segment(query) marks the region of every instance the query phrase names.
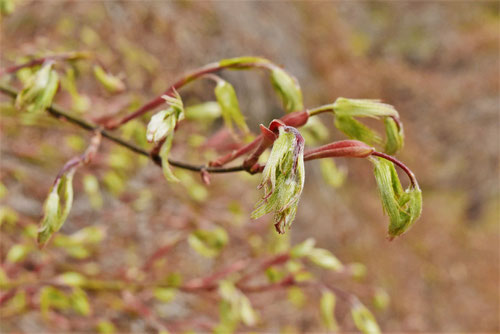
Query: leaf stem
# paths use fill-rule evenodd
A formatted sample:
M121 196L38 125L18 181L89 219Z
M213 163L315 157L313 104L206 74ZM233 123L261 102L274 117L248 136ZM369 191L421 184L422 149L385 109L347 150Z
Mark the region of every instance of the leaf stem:
M418 189L419 187L418 183L414 174L406 165L397 159L387 154L380 152L374 151L371 155L377 156L392 162L393 163L402 169L408 176L410 180L412 186Z

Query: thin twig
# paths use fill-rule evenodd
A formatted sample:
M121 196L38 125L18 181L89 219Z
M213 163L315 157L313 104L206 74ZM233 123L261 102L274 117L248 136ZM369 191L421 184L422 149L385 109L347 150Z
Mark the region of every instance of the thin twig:
M53 105L47 108L47 112L59 119L64 119L88 131L97 131L101 129L101 127L88 122L75 116L70 114L69 112L58 106ZM244 171L246 170L242 165L238 166L224 168L220 167L210 167L203 165L194 165L169 159L169 164L176 167L183 169L200 172L200 171L205 170L210 173L226 173ZM112 134L107 131L103 130L101 132L102 136L129 150L152 159L155 164L161 167L161 158L157 155L152 155L147 151ZM17 97L18 91L11 87L6 85L0 84L0 92L13 98Z

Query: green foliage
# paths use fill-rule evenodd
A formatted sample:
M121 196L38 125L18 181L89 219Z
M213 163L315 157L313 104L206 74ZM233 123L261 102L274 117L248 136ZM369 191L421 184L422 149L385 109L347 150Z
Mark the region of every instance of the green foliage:
M42 248L55 232L59 231L66 219L70 211L73 200L73 188L72 181L74 173L74 169L71 169L62 175L57 179L48 196L44 205L44 216L40 224L40 228L38 234L38 243Z
M95 65L93 68L93 72L96 78L103 87L110 93L117 93L121 92L125 90L125 84L117 77L105 71L101 66Z
M45 64L36 72L28 78L22 91L17 96L15 103L16 108L20 109L24 109L30 112L36 112L43 111L52 104L52 101L59 85L59 77L56 71L52 70L53 62L49 62Z
M344 168L338 168L335 163L333 159L320 159L320 168L322 176L326 183L334 188L338 188L343 185L346 179L347 175L347 170Z
M379 158L370 158L375 167L374 172L382 203L383 209L390 219L390 223L388 233L391 238L398 236L408 230L411 226L420 216L422 209L422 198L421 191L417 185L413 185L404 191L399 180L399 178L392 162Z
M286 112L300 111L304 109L303 102L302 93L298 82L296 78L295 78L285 71L278 67L273 67L271 71L271 81L276 91L281 98Z
M228 236L225 230L220 227L218 227L212 230L196 230L189 235L188 240L189 244L195 251L201 255L209 258L217 256L222 250L226 245L228 241Z
M335 127L337 128L349 137L349 138L359 140L366 143L370 145L376 145L380 143L381 139L379 135L374 131L369 128L360 122L349 116L335 116Z
M255 325L258 319L258 315L245 295L241 291L237 289L231 281L227 280L221 280L218 287L218 292L222 300L220 306L220 315L221 321L215 331L217 333L223 333L232 332L240 321L247 326L251 326Z
M355 325L363 334L377 334L382 333L372 313L362 304L356 300L351 307L351 315Z
M322 321L325 327L329 331L338 331L338 325L335 319L335 313L334 315L335 310L336 298L333 292L328 290L324 290L322 294L320 301L320 312Z
M7 261L11 263L15 263L23 261L29 254L32 250L34 248L30 245L22 244L16 244L11 247L8 252L6 258Z
M345 117L371 117L376 118L386 116L398 116L397 112L393 106L383 103L378 100L362 99L351 99L339 97L332 106L334 110L336 116Z
M222 114L223 119L226 126L232 131L234 128L233 124L246 134L249 130L244 117L240 110L240 109L236 93L232 85L226 81L222 80L219 80L215 88L215 93L217 100L221 108Z
M385 152L388 154L394 154L398 152L403 147L404 143L404 134L402 126L398 127L398 124L394 120L394 119L390 117L385 117L384 121L386 132L386 137Z
M197 121L201 123L207 123L211 122L216 119L222 115L222 111L221 106L218 102L213 101L209 101L191 106L185 107L185 116L187 120Z

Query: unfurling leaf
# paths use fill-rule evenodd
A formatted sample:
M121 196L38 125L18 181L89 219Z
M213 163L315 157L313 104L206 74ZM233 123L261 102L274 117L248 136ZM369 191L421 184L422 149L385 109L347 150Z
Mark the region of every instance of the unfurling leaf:
M64 223L71 209L73 198L73 188L72 181L75 170L71 169L62 175L57 179L48 196L44 205L44 218L42 219L38 233L38 243L40 247L43 247L54 233L58 231Z
M335 115L335 127L337 128L345 134L350 138L362 141L370 145L375 145L380 143L381 139L379 135L373 130L369 128L360 122L349 116L339 116Z
M232 85L226 81L222 80L219 80L215 88L215 94L218 102L221 108L222 114L223 119L226 126L231 130L233 130L233 123L242 131L245 133L248 133L248 127L245 121L243 114L241 113L236 93Z
M197 252L201 255L209 258L217 256L222 250L228 242L228 237L226 232L222 227L218 227L212 230L197 230L191 233L188 238L188 242L191 247Z
M384 211L390 217L390 222L388 232L390 238L393 238L407 231L411 226L420 216L422 209L422 196L421 191L417 184L411 186L404 191L399 180L399 178L392 162L386 160L381 158L369 158L374 164L374 173L381 198Z
M125 90L125 84L117 77L107 72L99 65L94 65L93 72L96 78L109 93L116 93L121 92Z
M15 103L16 108L21 109L25 109L30 112L42 111L51 105L59 84L59 78L57 72L52 69L53 62L49 62L44 65L28 79L22 91L17 95Z
M338 325L336 321L334 313L335 311L335 306L336 300L335 295L330 291L328 290L323 292L320 301L320 306L321 318L324 325L327 330L332 331L338 331Z
M336 115L340 116L359 117L371 117L376 118L386 116L398 116L398 112L394 108L393 106L388 104L382 103L378 100L366 99L351 99L339 97L332 106Z
M255 219L273 211L276 230L281 234L285 233L285 228L290 226L294 219L304 184L305 175L303 153L304 155L304 141L297 129L287 126L279 126L279 135L273 145L272 150L263 172L263 177L259 188L264 188L265 195L256 205L251 217Z
M382 333L377 323L375 318L371 312L362 304L356 300L351 308L351 315L355 325L363 334L377 334Z
M275 89L282 99L283 105L285 109L288 113L296 111L300 111L304 109L303 105L303 101L302 94L299 84L296 78L292 76L285 71L278 67L273 67L271 73L271 81Z
M326 183L335 188L342 186L347 176L347 170L344 168L338 168L335 163L333 159L320 159L320 168L322 176Z
M404 144L404 134L402 124L398 125L394 119L390 117L386 117L384 120L385 128L386 132L386 136L385 153L390 154L394 154L402 148Z

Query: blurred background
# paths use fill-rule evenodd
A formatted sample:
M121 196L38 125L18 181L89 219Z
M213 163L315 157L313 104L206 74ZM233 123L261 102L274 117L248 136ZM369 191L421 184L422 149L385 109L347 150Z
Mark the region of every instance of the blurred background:
M424 200L423 215L407 234L391 242L386 239L387 218L382 211L370 163L358 159L336 161L337 165L348 169L347 182L337 189L324 183L318 163L306 164L306 183L294 225L285 237L292 245L311 237L346 263L358 262L366 265L366 278L354 282L325 272L323 279L357 294L369 308L372 289L383 289L391 299L387 308L373 311L384 332L499 332L499 149L500 7L498 1L408 2L333 2L187 1L171 2L149 1L19 1L12 15L2 17L1 68L22 62L23 57L46 52L93 51L108 70L120 76L128 87L125 93L110 96L85 75L77 80L82 118L93 119L132 109L164 91L175 79L187 71L220 59L246 55L263 56L283 66L298 78L307 108L333 102L339 96L354 98L377 98L397 107L405 127L405 147L397 156L415 172L422 188ZM176 246L162 264L186 277L201 277L230 262L247 256L276 236L271 233L271 216L252 222L249 215L260 194L256 189L260 177L240 174L213 175L210 187L200 184L198 175L175 169L183 185L165 183L157 166L106 142L95 164L85 167L75 178L75 200L71 214L61 233L66 235L90 225L104 229L105 241L92 249L91 256L75 259L53 246L50 255L31 254L33 264L50 263L41 269L46 277L75 266L86 273L109 277L135 277L164 274L163 269L140 272L141 263L158 249L169 244L187 228L225 226L230 240L221 256L211 260L201 257L184 244ZM43 201L60 166L86 146L88 133L44 116L18 115L4 106L8 99L2 96L1 149L2 205L15 213L24 225L36 224L40 218ZM252 131L282 114L281 106L270 85L268 77L259 71L225 71L221 75L233 83ZM287 331L308 332L321 330L316 309L288 305L285 291L252 297L252 305L260 311L263 321L257 330L270 332ZM156 309L160 317L172 319L208 318L217 313L210 298L203 301L182 295ZM36 311L5 317L1 324L5 331L43 332L85 329L85 323L44 322ZM171 156L188 161L204 161L211 152L200 153L194 134L208 135L210 129L187 127L178 137ZM95 315L113 318L118 331L146 331L149 326L139 319L119 317L111 306L118 297L106 296L92 304ZM213 100L210 83L193 83L181 92L186 102ZM100 183L98 203L92 203L90 197L85 175L95 175ZM2 227L2 260L13 242L14 231ZM331 115L321 115L321 120L331 131L330 140L344 138L334 127ZM66 91L59 92L57 103L75 109L75 97ZM125 137L146 146L136 127L119 131ZM353 328L340 304L337 318L347 331ZM309 296L305 305L318 302Z

